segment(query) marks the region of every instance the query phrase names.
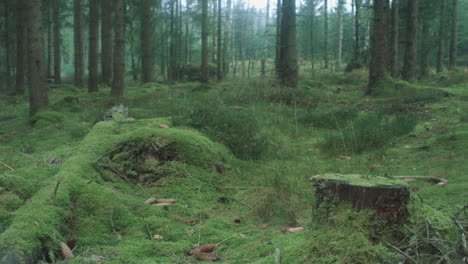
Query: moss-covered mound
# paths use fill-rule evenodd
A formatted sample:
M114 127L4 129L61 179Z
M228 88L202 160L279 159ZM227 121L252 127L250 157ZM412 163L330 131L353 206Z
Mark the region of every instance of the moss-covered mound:
M175 162L186 171L196 172L211 171L211 167L218 163L229 160L229 153L223 146L215 143L193 130L173 129L163 129L158 126L167 122L163 119L155 119L127 123L112 121L97 123L76 149L73 156L65 162L59 172L20 208L16 211L15 216L4 232L0 234L0 254L12 259L16 259L21 263L34 263L39 259L55 262L58 258L60 241L67 241L72 229L78 226L88 234L100 230L97 225L110 226L103 229L99 241L105 244L110 234L124 230L133 230L136 226L143 227L143 219L138 217L144 215L148 217L155 212L148 210L144 212L143 203L128 195L124 200L103 184L100 175L95 168L95 163L105 157L121 161L141 161L158 168L167 161ZM112 212L109 219L104 205L108 205L108 199L114 200L113 206L107 206ZM160 145L160 150L148 150L156 143ZM90 214L94 215L89 221L84 219ZM102 243L89 243L96 246ZM89 226L93 231L84 227L93 224ZM9 197L5 202L11 203ZM9 222L11 217L5 215ZM104 213L102 218L97 216Z

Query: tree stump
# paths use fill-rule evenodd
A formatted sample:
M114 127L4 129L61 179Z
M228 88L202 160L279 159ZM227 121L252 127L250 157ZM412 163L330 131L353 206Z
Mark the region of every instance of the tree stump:
M314 210L318 210L324 201L349 202L356 210L367 209L374 210L376 214L389 222L393 224L400 224L404 222L408 213L406 207L410 197L410 193L405 183L397 179L393 179L379 176L365 176L354 174L349 175L335 174L326 174L324 175L318 175L311 177L311 181L314 182L316 194L316 205Z

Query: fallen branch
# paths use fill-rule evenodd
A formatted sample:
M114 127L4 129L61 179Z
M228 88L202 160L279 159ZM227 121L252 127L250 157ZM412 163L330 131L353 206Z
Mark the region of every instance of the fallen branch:
M407 254L398 248L387 242L386 243L387 245L391 247L391 248L395 250L400 254L411 262L414 263L416 263L416 261L411 257Z
M434 182L441 187L442 187L448 184L449 182L449 181L443 178L436 177L430 176L395 176L396 178L403 179L417 179L424 180L432 182Z
M9 165L1 161L0 160L0 164L4 166L10 170L13 171L15 171L15 169Z
M178 216L172 216L172 220L173 219L180 222L188 225L193 226L195 225L195 221L185 219L185 218Z
M301 232L305 230L304 227L296 227L294 228L286 228L281 231L284 233L289 234L294 233Z

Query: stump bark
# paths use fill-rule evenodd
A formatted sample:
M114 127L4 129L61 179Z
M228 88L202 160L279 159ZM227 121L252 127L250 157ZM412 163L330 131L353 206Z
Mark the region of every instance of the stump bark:
M408 213L406 207L410 197L410 193L404 182L383 177L375 176L350 175L332 174L328 174L321 176L313 176L311 179L314 183L316 191L316 210L320 207L325 200L339 202L349 202L356 210L367 209L374 210L376 214L393 224L400 224L404 222Z

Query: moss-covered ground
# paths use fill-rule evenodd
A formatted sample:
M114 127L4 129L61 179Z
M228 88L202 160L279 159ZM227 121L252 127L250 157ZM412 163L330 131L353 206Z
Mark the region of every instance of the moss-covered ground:
M0 97L0 258L8 254L23 261L30 256L48 263L60 261L60 241L76 240L74 256L68 263L196 263L196 259L185 252L197 244L215 243L222 263L274 263L275 248L281 248L283 263L396 263L405 257L392 247L411 249L404 252L419 263L456 263L459 257L457 253L458 233L450 218L467 204L468 138L468 87L466 77L441 75L420 83L409 83L386 80L377 96L364 97L362 91L366 84L366 73L357 71L346 75L321 74L310 80L301 80L298 90L281 89L270 80L227 80L202 90L197 83L128 85L126 96L117 102L108 97L110 89L105 87L93 95L70 85L52 86L50 90L51 108L28 120L28 97ZM349 175L358 174L384 181L398 175L425 175L447 179L450 183L444 187L420 179L409 183L413 196L409 209L412 216L404 226L386 226L369 211L358 212L344 205L336 205L330 210L328 220L320 223L312 222L314 202L314 185L308 180L313 175L330 173ZM139 139L162 148L168 146L170 159L126 158L127 153L116 153L124 143ZM135 160L152 168L144 170L158 174L158 181L138 183L121 174L135 168ZM128 107L132 120L121 119L93 124L105 111L120 103ZM150 197L177 199L176 204L167 207L151 206L143 202ZM216 116L205 117L211 111L201 111L199 102L217 109ZM304 226L305 232L284 234L282 228ZM240 156L239 150L256 147L255 156ZM176 220L174 216L194 221L196 225L188 225ZM103 160L111 169L102 167ZM151 239L157 234L163 239Z

